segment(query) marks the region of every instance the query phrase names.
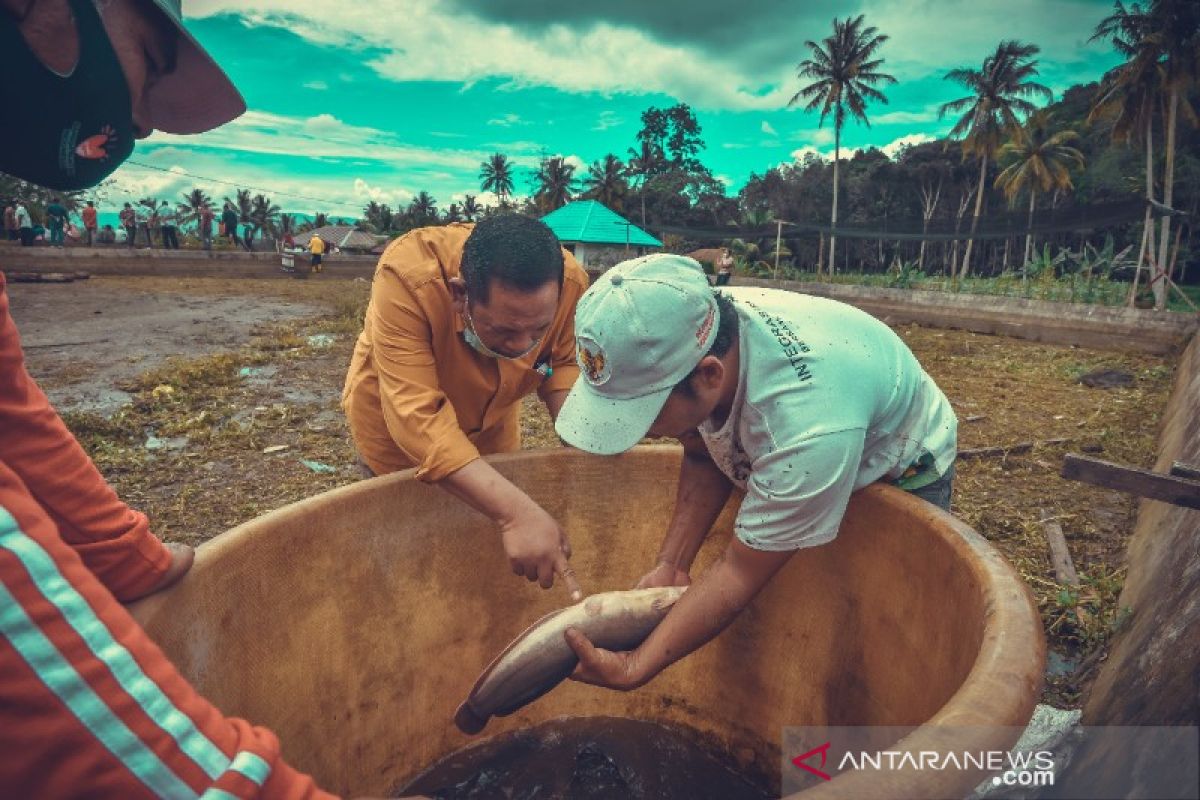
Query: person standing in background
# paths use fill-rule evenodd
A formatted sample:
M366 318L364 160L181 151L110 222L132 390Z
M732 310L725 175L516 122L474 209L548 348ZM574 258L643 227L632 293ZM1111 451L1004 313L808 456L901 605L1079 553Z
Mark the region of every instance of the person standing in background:
M95 235L97 231L97 213L93 201L88 201L81 214L85 232L85 239L86 245L90 247L94 244Z
M59 197L53 197L51 203L46 207L47 221L51 246L64 247L64 228L68 219L68 212Z
M4 220L5 238L10 241L14 241L18 239L19 235L19 227L17 224L15 207L11 202L4 208Z
M171 209L167 201L163 201L162 208L160 213L161 231L161 235L164 249L179 249L179 245L177 231L177 220L175 212Z
M136 213L129 202L126 202L119 214L119 220L126 233L126 243L131 249L135 246L137 223Z
M24 204L18 201L15 211L15 216L16 226L19 232L20 242L23 247L28 247L33 245L33 229L32 220L30 215Z
M198 232L201 243L204 250L209 251L212 249L212 228L214 217L213 211L207 204L201 207L198 216Z
M222 219L223 235L227 236L231 244L236 248L240 244L237 233L238 220L238 216L231 204L227 202L222 213Z

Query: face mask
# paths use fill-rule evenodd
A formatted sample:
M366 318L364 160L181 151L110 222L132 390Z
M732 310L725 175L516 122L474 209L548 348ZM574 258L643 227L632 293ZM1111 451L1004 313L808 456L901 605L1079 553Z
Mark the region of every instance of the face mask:
M0 106L13 113L13 123L0 128L0 171L55 190L70 191L92 187L113 172L131 153L134 145L131 103L126 78L92 0L70 0L79 44L79 59L71 74L63 78L43 65L21 34L14 19L0 12Z
M464 303L464 313L467 323L467 327L463 332L463 337L468 345L481 354L489 357L513 361L521 359L537 348L542 340L536 338L527 349L518 355L506 355L495 352L484 343L477 334L469 309L469 298Z

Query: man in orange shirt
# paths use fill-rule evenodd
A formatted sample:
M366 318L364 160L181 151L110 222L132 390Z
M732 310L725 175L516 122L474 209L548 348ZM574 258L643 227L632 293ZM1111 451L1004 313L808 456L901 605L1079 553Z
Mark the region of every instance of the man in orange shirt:
M478 223L416 229L390 244L377 265L363 331L356 345L343 392L343 402L355 444L365 465L376 475L415 467L417 479L438 485L496 522L513 572L548 589L560 575L575 600L582 595L568 562L571 551L564 532L550 515L479 456L520 449L519 401L535 390L554 418L578 375L573 324L575 303L587 287L586 274L543 222L515 214L501 214Z

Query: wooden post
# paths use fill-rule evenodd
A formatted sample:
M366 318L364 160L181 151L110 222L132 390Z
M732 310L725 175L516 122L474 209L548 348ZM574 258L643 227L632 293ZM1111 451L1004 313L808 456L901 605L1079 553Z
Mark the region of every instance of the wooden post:
M778 280L778 276L780 253L781 239L782 221L777 220L777 232L775 254L775 259L773 280Z

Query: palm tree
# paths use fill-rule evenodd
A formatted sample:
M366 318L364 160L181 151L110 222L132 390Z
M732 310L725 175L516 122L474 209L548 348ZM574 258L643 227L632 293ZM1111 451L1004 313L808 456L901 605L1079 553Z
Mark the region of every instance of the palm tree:
M276 222L281 209L271 201L271 199L260 193L253 197L248 217L252 227L251 238L257 238L259 231L264 231L274 236L277 231Z
M475 195L465 194L462 206L462 215L467 222L474 222L476 217L481 213L482 207L478 204Z
M610 153L606 155L602 161L596 161L591 164L588 175L583 179L583 184L588 187L586 195L597 200L606 206L624 214L624 198L628 190L628 186L625 180L625 167L615 155Z
M1083 168L1084 158L1081 152L1068 144L1079 139L1078 134L1071 130L1051 131L1052 114L1043 110L1032 115L1025 126L1015 130L1013 138L1000 149L998 158L1012 162L996 177L995 185L1004 191L1011 205L1022 192L1028 190L1029 194L1028 231L1026 237L1023 265L1028 264L1033 258L1033 216L1038 192L1063 191L1073 189L1070 167Z
M461 213L459 204L452 202L447 208L443 216L443 220L447 223L455 223L463 221L463 218Z
M1134 3L1127 9L1120 1L1114 4L1114 13L1099 23L1092 38L1108 38L1128 61L1114 71L1112 101L1127 105L1147 127L1148 174L1151 168L1150 143L1153 115L1150 109L1157 99L1165 104L1166 155L1163 177L1163 203L1170 207L1173 197L1177 118L1181 110L1195 125L1196 114L1189 101L1189 94L1200 76L1200 58L1196 58L1200 31L1200 7L1192 0L1151 0L1145 8ZM1152 284L1156 308L1163 309L1166 303L1166 273L1169 250L1170 216L1164 215L1161 224L1161 235ZM1152 177L1147 176L1147 195L1152 195L1153 186ZM1149 233L1148 246L1153 250L1153 234Z
M1111 120L1113 142L1129 143L1141 138L1145 146L1145 196L1148 202L1154 200L1153 147L1155 110L1165 76L1162 66L1148 48L1137 47L1144 37L1144 14L1136 3L1128 10L1118 1L1114 13L1099 24L1091 39L1109 38L1119 53L1129 60L1105 74L1087 119L1089 125L1103 118ZM1148 258L1153 261L1153 221L1151 205L1147 202L1137 264L1128 302L1132 306L1135 300L1143 259ZM1154 281L1151 286L1156 288L1161 281ZM1160 290L1165 295L1165 286Z
M426 226L437 222L438 218L437 201L426 191L421 191L411 202L407 212L414 227Z
M177 206L177 212L180 225L194 223L198 220L201 210L212 206L212 198L199 188L194 188L189 192L182 194L182 200Z
M506 204L507 200L512 194L514 188L512 170L512 166L506 155L495 153L482 163L479 176L481 180L481 190L494 192L502 205Z
M535 176L537 187L535 196L544 213L561 207L571 200L575 188L574 165L566 163L565 159L561 157L544 158Z
M837 227L840 136L848 114L869 127L865 109L868 100L874 100L887 104L887 98L874 86L897 83L893 76L879 71L884 59L874 57L878 49L889 37L878 33L875 27L863 27L864 14L854 18L833 21L834 32L819 44L811 40L805 41L811 55L797 66L797 77L813 81L793 96L787 106L793 106L802 100L806 101L805 111L820 110L819 126L823 126L826 117L832 112L835 134L831 228ZM831 230L829 256L829 272L834 272L836 237Z
M949 113L964 112L950 131L949 138L962 137L962 150L964 159L972 154L980 159L979 190L976 195L974 212L966 249L957 277L968 275L974 239L981 212L988 162L997 151L1006 135L1012 136L1020 124L1017 114L1028 115L1036 109L1028 97L1039 96L1049 101L1053 96L1050 89L1029 79L1038 74L1034 57L1039 51L1039 47L1011 41L1001 41L994 53L985 58L981 69L961 68L952 70L943 77L967 88L971 94L939 106L939 119Z
M647 225L646 216L645 193L646 184L651 175L657 174L664 163L664 159L660 150L649 140L642 140L638 149L629 149L629 160L627 166L627 174L632 177L636 176L638 181L641 209L641 223L643 227Z
M317 229L328 226L328 214L324 212L317 212L314 216L314 220L312 224L314 229Z

